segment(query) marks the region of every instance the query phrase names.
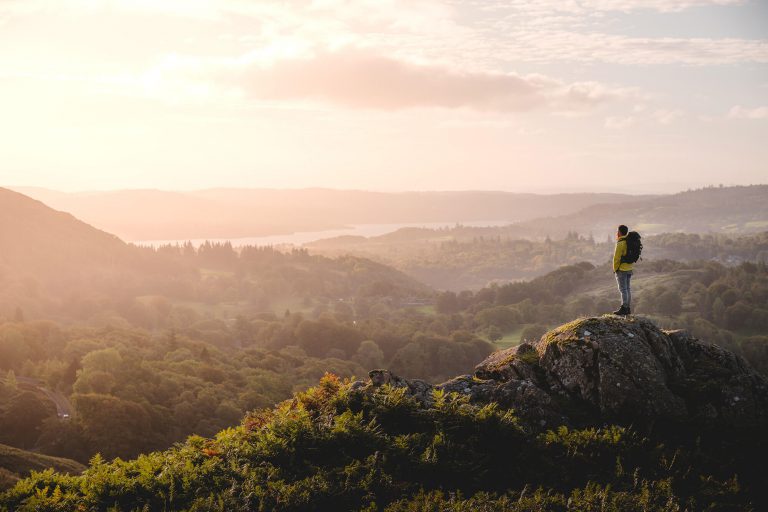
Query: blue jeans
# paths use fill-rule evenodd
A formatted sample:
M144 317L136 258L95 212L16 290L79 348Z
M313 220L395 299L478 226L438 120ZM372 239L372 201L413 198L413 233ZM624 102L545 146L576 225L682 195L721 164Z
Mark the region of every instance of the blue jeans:
M617 271L615 273L619 291L621 295L622 301L622 306L629 308L631 300L630 282L632 275L632 271Z

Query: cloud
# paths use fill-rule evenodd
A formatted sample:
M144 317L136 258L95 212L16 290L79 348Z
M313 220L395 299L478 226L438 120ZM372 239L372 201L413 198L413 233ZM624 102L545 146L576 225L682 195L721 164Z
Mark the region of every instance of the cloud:
M556 16L560 14L588 14L592 12L629 12L642 10L655 11L663 13L678 12L697 7L716 6L730 6L743 4L748 0L583 0L577 1L557 0L484 0L480 3L475 0L457 0L458 4L479 8L488 12L502 12L512 10L520 12L534 12L541 15L550 16Z
M768 106L763 106L752 108L746 108L738 105L731 108L728 114L728 118L739 119L748 119L757 120L768 119Z
M181 17L208 21L220 35L223 30L231 41L252 48L269 45L276 39L292 39L301 44L323 48L353 45L376 48L382 53L413 56L464 66L475 64L493 69L512 69L520 62L548 63L554 61L635 65L680 64L702 66L748 62L768 64L768 41L760 39L701 37L637 37L616 32L618 13L648 10L661 19L671 13L706 6L733 6L744 4L743 0L257 0L68 0L0 0L0 20L4 11L14 13L114 12L121 15L144 14Z
M642 104L637 104L632 109L633 115L627 116L615 116L607 117L604 122L604 128L612 130L621 130L637 126L644 127L652 126L655 123L662 125L670 125L685 115L682 109L657 109L651 112L647 110L647 106Z
M62 2L55 0L0 0L0 15L15 16L31 16L43 14L84 13L93 13L110 11L123 13L130 12L167 15L178 17L205 19L213 20L218 18L217 2L205 0L164 0L160 1L150 0L69 0Z
M743 62L768 63L768 41L731 38L643 38L612 34L563 31L514 32L511 28L510 37L498 46L496 55L499 59L516 57L517 60L536 62L569 61L573 62L606 63L626 65L680 65L705 66L731 64Z
M652 11L648 16L661 22L671 13L708 5L734 6L745 2L734 0L588 0L574 1L552 0L485 0L481 6L469 0L458 0L466 8L476 10L472 20L464 20L465 27L470 29L461 46L451 47L452 53L462 55L480 48L485 50L486 58L497 65L506 62L580 62L631 65L684 65L707 66L749 62L768 63L768 40L737 37L707 37L706 32L700 37L642 37L616 31L616 27L623 23L616 13L645 10ZM638 25L650 22L639 20Z
M690 8L708 6L725 6L742 4L746 0L584 0L581 4L584 8L605 11L619 11L626 12L638 10L653 10L661 12L679 12Z
M651 117L660 124L665 125L671 124L684 115L683 111L679 109L670 110L665 109L661 109L654 111Z
M509 73L458 70L446 66L421 64L405 61L363 50L347 49L333 52L320 52L308 57L281 59L268 64L261 62L252 62L224 68L214 72L217 78L238 87L251 97L263 100L315 100L357 108L396 110L420 107L467 108L479 111L509 112L548 108L566 111L573 110L586 110L604 102L621 97L631 91L606 86L596 82L565 83L542 75L521 75Z
M605 119L604 126L606 129L615 130L620 130L628 128L635 124L635 120L632 116L626 117L617 117L613 116Z

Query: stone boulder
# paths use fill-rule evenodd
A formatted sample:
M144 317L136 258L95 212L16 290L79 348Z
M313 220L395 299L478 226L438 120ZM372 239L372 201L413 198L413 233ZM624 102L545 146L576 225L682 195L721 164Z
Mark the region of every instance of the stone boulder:
M524 426L534 430L554 427L561 424L600 424L604 422L642 425L660 422L684 425L689 424L719 428L768 428L768 380L754 370L740 357L720 347L700 341L684 331L664 331L646 318L606 315L601 317L582 318L561 326L547 333L536 343L527 343L492 354L477 366L473 375L464 375L435 386L421 380L407 380L383 369L370 372L370 383L357 383L355 388L361 392L384 385L407 388L408 392L427 406L432 400L432 391L436 389L467 396L471 403L495 402L503 407L515 409Z
M647 419L681 421L689 415L684 399L671 390L686 372L669 336L648 320L637 318L626 320L616 316L576 320L546 334L536 345L539 361L549 390L567 399L595 410L605 420L630 419L643 421Z

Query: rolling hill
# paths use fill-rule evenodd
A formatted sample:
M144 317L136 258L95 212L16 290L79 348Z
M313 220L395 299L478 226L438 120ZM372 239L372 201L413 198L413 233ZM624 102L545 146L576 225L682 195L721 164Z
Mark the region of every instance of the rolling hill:
M372 261L353 257L330 258L309 255L304 251L285 253L269 248L246 248L237 252L229 244L205 244L200 248L172 246L157 249L138 247L124 242L115 236L95 228L67 213L57 211L20 193L0 188L0 315L12 316L17 307L30 317L71 318L87 319L98 313L118 311L124 315L141 306L141 297L158 296L212 313L216 302L228 302L237 312L244 307L251 311L288 302L301 302L313 297L334 300L361 294L396 297L423 296L432 293L429 288L397 270Z
M45 455L0 444L0 491L10 487L21 478L29 476L31 471L41 471L51 468L60 473L76 475L85 470L85 466L73 460Z
M692 233L752 233L766 230L768 226L768 185L753 185L751 186L714 187L692 190L671 195L640 199L624 202L619 206L607 203L587 206L575 213L551 216L519 223L518 228L523 232L560 237L571 231L582 233L614 233L618 224L624 224L647 235L669 232Z
M46 274L71 271L73 266L94 265L113 265L130 257L133 252L132 248L115 236L95 228L77 219L71 214L54 210L41 202L5 188L0 188L0 264L8 270L17 271L29 271L38 274Z
M547 215L567 215L588 205L624 202L653 196L632 196L624 194L590 193L556 194L551 195L477 191L389 193L349 190L315 189L279 190L263 189L213 189L184 192L152 190L128 190L97 192L66 193L37 188L21 188L17 190L59 209L70 212L89 223L129 240L210 239L249 237L339 228L351 224L379 224L421 222L524 221Z
M616 225L621 221L642 233L644 241L644 259L668 258L677 260L712 259L728 264L744 261L765 261L768 257L768 186L703 189L669 196L627 203L619 210L612 204L595 205L573 214L495 227L457 226L443 229L405 228L389 234L373 237L348 236L319 240L305 245L311 252L328 256L351 254L372 259L394 267L436 288L453 290L476 289L492 282L503 282L536 277L563 265L585 260L597 264L607 261L612 254Z

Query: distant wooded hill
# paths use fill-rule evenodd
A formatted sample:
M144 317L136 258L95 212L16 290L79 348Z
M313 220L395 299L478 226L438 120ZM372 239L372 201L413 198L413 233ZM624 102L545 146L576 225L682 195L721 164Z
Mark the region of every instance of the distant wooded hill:
M638 199L624 202L619 207L615 204L600 204L588 206L575 213L559 215L524 222L517 225L521 232L530 235L562 237L571 230L584 234L593 233L601 239L604 233L612 234L620 223L628 225L631 229L641 231L647 235L672 232L689 233L751 233L768 230L768 185L751 185L753 186L712 187L678 193L672 195Z
M480 237L491 237L522 238L542 240L546 237L563 238L572 232L586 236L592 235L600 240L613 236L619 224L624 224L647 235L666 233L723 233L728 234L753 233L768 230L768 185L711 187L664 196L626 196L618 200L604 201L597 204L587 204L574 211L558 213L560 196L541 196L542 212L536 219L523 219L505 226L473 227L461 226L448 230L435 230L420 228L403 228L397 232L375 238L375 242L384 241L400 242L438 238L465 241ZM353 245L364 241L363 237L340 237L313 243L314 247L338 245Z
M18 188L17 191L44 202L53 208L69 212L88 223L115 234L126 240L232 238L262 236L339 228L351 224L376 224L422 222L523 221L545 216L569 215L591 205L620 203L655 197L600 193L553 194L549 195L483 191L386 193L365 191L318 189L281 190L259 189L215 189L187 192L148 190L132 190L78 193L66 193L36 188Z
M281 190L259 189L215 189L185 192L150 190L133 190L79 193L66 193L36 188L19 188L18 191L42 201L53 208L69 212L88 223L128 240L230 238L250 237L334 229L353 224L498 221L516 222L508 233L516 237L561 237L571 230L582 234L612 232L618 223L625 223L648 234L667 232L752 232L767 229L768 223L768 185L730 187L713 187L667 195L639 195L584 193L564 194L526 194L488 191L387 193L364 191L320 189Z
M0 269L4 268L8 272L29 271L41 276L71 272L74 267L94 269L96 267L111 266L129 259L136 252L117 237L93 227L77 219L69 213L54 210L41 202L8 189L0 188Z
M619 205L613 204L595 205L573 214L496 227L479 227L459 226L444 229L404 228L392 233L375 237L345 236L317 241L304 245L312 252L325 255L351 254L372 259L394 267L436 288L453 290L476 289L494 281L511 281L536 277L565 264L587 261L597 264L608 261L612 254L616 225L622 221L643 234L645 247L643 255L644 259L708 260L713 259L727 264L768 260L768 186L710 188Z
M432 290L399 271L369 260L353 257L330 259L300 250L284 253L268 248L244 248L237 253L229 244L205 244L197 249L189 245L153 249L133 246L108 233L98 230L67 213L56 211L39 202L14 191L0 188L0 315L14 316L18 307L20 316L88 319L91 315L117 312L121 317L132 316L149 296L162 296L173 302L184 302L186 307L204 309L221 302L227 302L235 312L245 308L249 310L273 310L279 304L312 303L313 299L334 300L359 296L404 298L430 296Z
M394 267L437 289L457 291L480 288L494 282L500 283L535 278L563 265L586 261L596 264L608 263L613 255L614 239L595 240L572 232L561 239L530 240L501 235L506 228L453 228L442 230L402 230L390 235L369 238L349 237L320 241L307 245L310 251L328 256L348 254L369 258ZM749 235L700 234L670 233L644 237L643 261L670 259L681 261L710 260L732 265L747 261L768 263L768 231Z

